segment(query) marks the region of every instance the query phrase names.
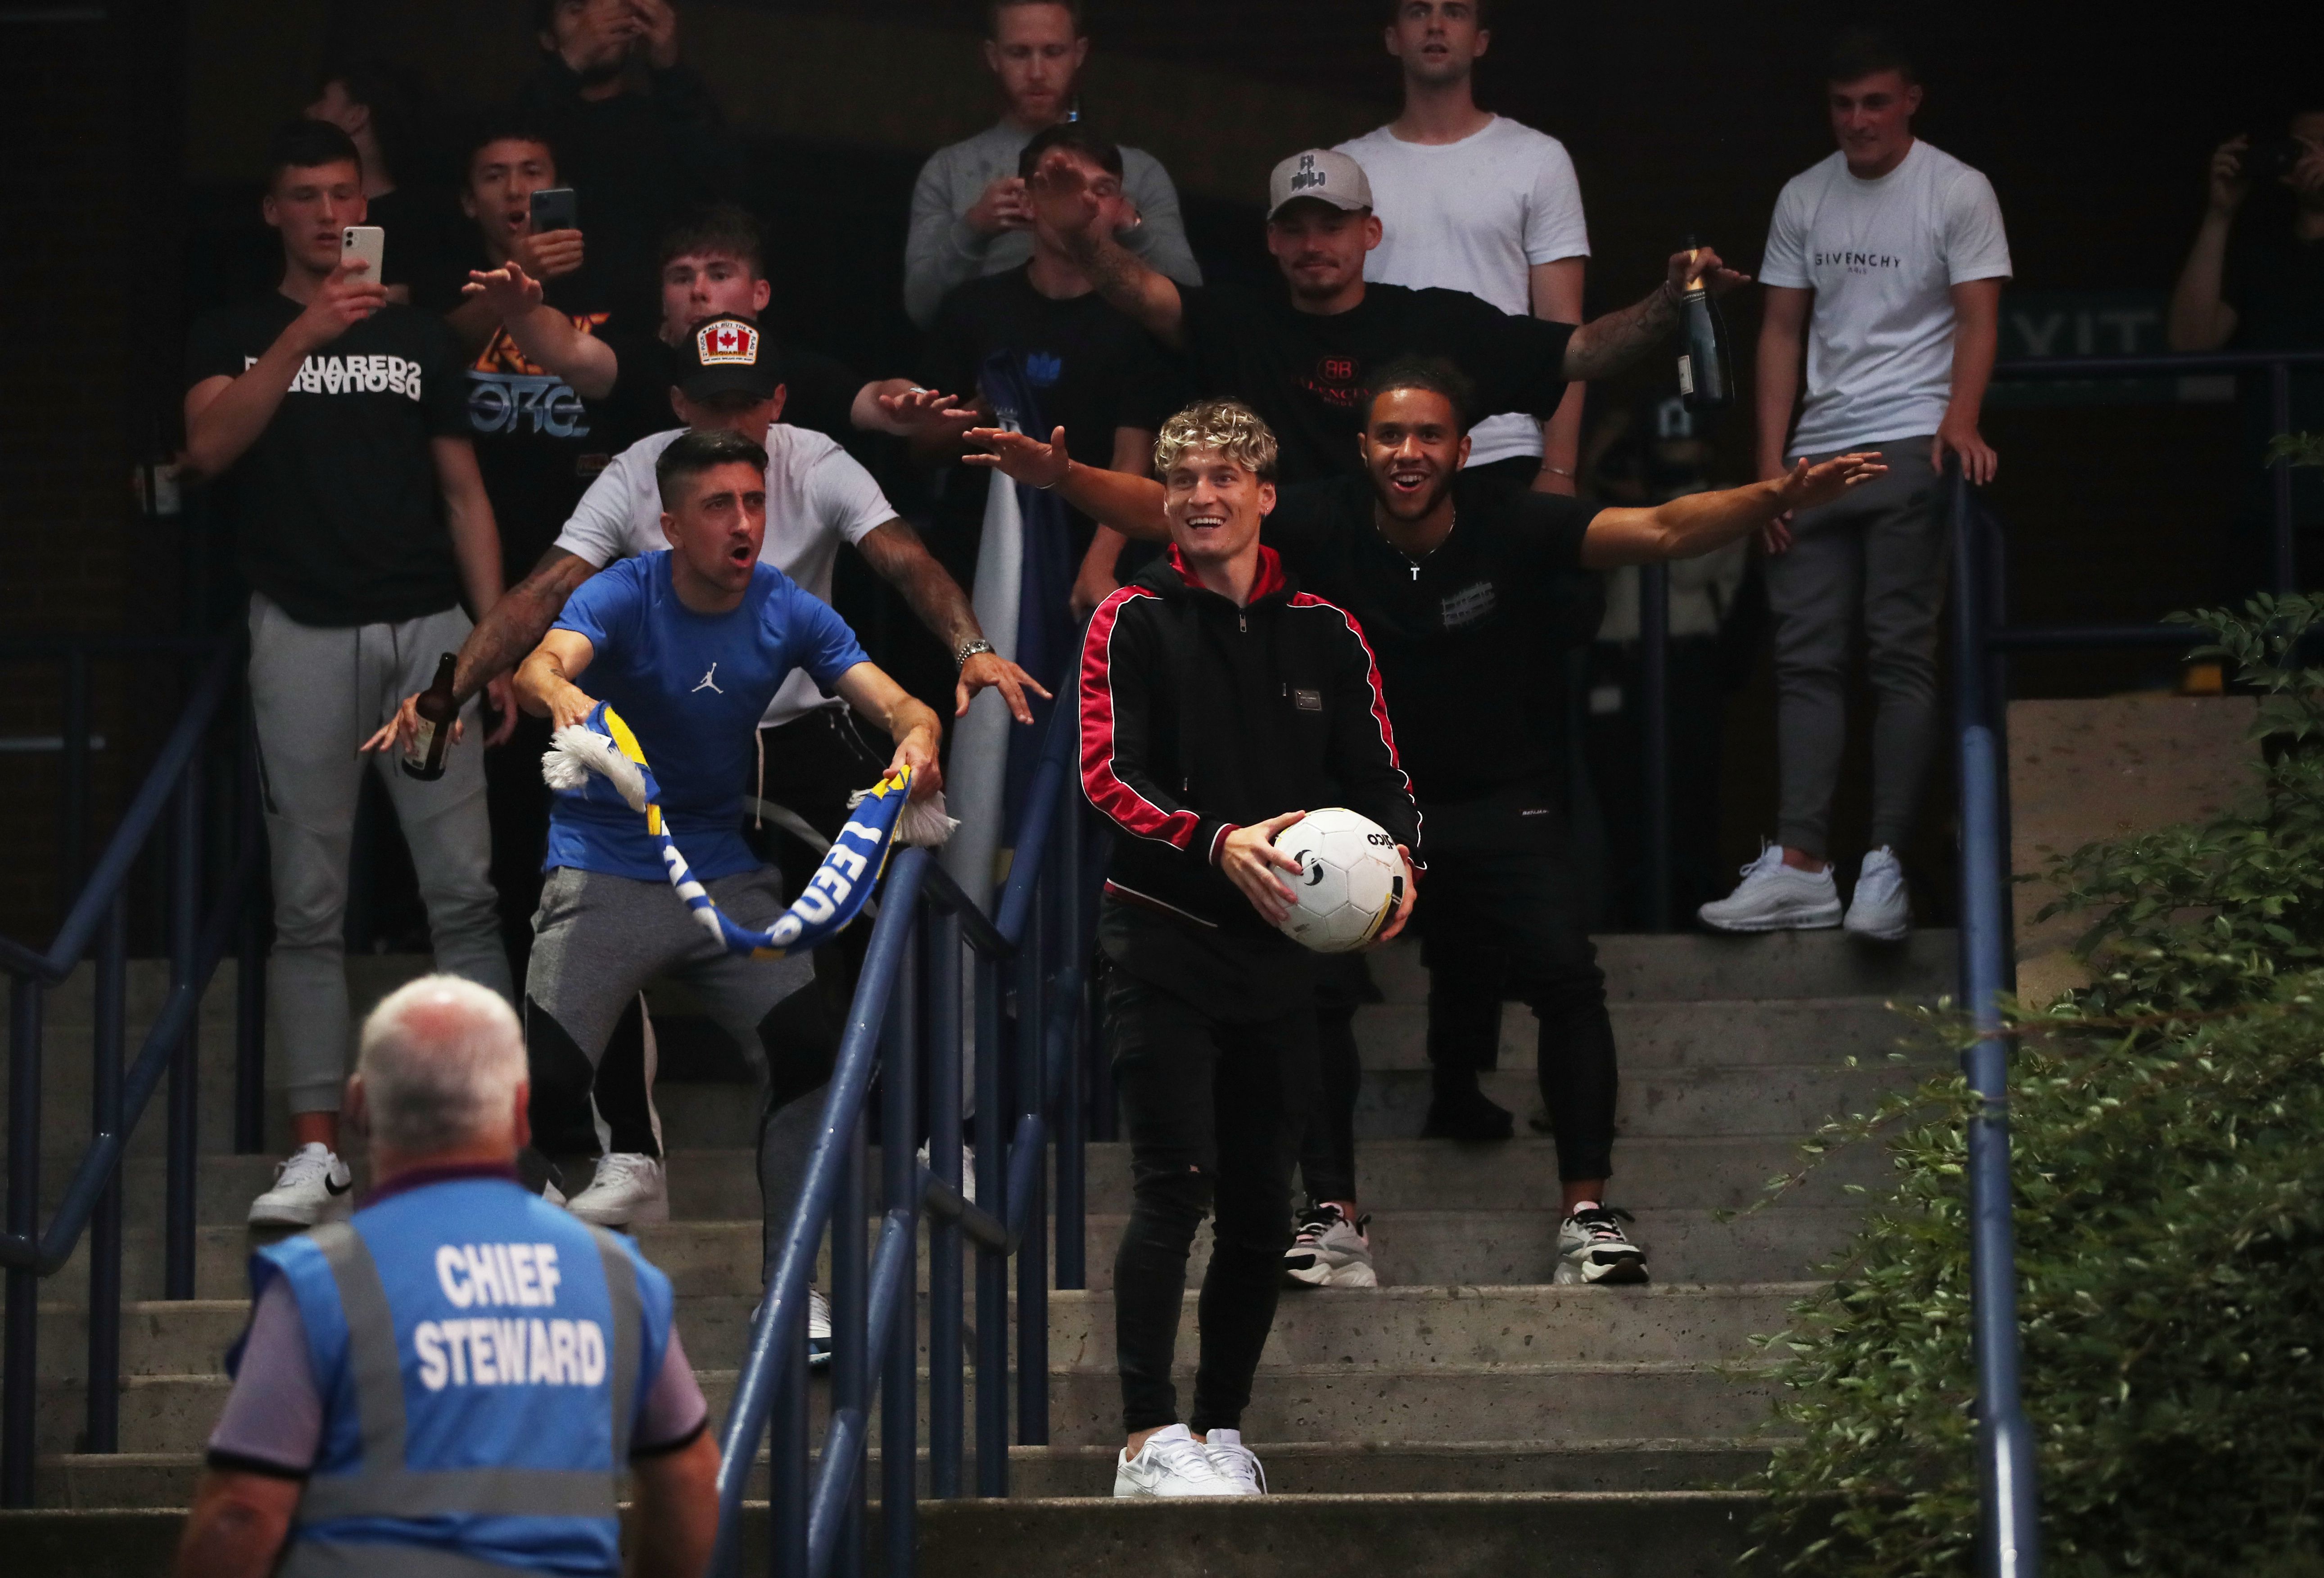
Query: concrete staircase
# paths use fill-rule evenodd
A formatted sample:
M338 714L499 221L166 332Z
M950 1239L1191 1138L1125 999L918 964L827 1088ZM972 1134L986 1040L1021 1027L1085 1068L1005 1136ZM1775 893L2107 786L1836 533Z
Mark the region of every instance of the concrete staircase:
M1612 937L1602 942L1625 1075L1612 1202L1632 1212L1655 1280L1631 1290L1551 1287L1558 1194L1550 1141L1530 1134L1496 1146L1414 1140L1426 1098L1425 976L1414 951L1389 949L1374 964L1388 1000L1358 1020L1367 1068L1359 1166L1383 1289L1286 1291L1245 1426L1277 1495L1264 1502L1169 1507L1106 1502L1119 1429L1109 1287L1111 1251L1130 1202L1126 1147L1095 1146L1090 1155L1089 1290L1052 1296L1051 1447L1012 1450L1010 1500L931 1505L921 1515L924 1572L1077 1574L1116 1556L1143 1573L1278 1573L1296 1559L1373 1571L1723 1573L1748 1544L1754 1499L1730 1488L1766 1459L1771 1396L1748 1338L1779 1328L1818 1264L1844 1246L1861 1212L1845 1186L1877 1178L1877 1155L1843 1154L1773 1206L1735 1220L1815 1125L1919 1071L1889 1060L1904 1027L1884 1005L1945 991L1953 962L1951 935L1926 931L1898 949L1871 949L1832 932L1746 939ZM84 1403L85 1260L49 1282L42 1308L40 1500L49 1514L0 1515L0 1538L31 1540L59 1572L160 1572L226 1386L219 1358L244 1318L242 1211L271 1176L272 1158L207 1156L202 1162L198 1298L159 1303L159 1104L131 1160L120 1455L76 1453ZM664 1084L674 1219L639 1236L678 1287L680 1326L722 1417L759 1277L758 1191L748 1151L751 1105L731 1084ZM69 984L51 999L46 1163L51 1201L86 1133L87 993ZM205 1004L205 1133L225 1135L233 993L230 965ZM1536 1112L1530 1014L1512 1005L1491 1094L1523 1117ZM361 960L360 996L377 995L418 961ZM160 999L160 975L138 970L132 1036ZM1179 1348L1189 1395L1195 1320L1190 1294Z

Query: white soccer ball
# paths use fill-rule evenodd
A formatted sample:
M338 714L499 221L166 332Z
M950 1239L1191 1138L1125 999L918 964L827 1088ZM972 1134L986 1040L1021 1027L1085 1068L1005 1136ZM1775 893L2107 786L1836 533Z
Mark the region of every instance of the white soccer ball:
M1369 944L1394 913L1403 896L1406 872L1391 835L1370 819L1344 807L1314 810L1278 835L1276 846L1300 862L1299 876L1278 871L1278 875L1294 888L1296 900L1279 929L1309 948L1321 953L1350 952Z

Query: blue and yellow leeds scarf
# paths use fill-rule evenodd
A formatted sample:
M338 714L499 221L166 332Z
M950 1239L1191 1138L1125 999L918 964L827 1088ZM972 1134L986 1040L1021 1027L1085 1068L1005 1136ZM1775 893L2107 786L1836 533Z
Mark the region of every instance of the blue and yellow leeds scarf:
M850 817L798 899L764 931L746 928L720 911L671 840L658 802L660 792L634 733L610 706L600 702L581 724L558 728L543 760L543 778L557 792L623 805L644 815L648 832L657 839L669 881L696 919L727 951L737 955L775 958L820 946L839 934L865 909L894 844L941 844L954 824L943 811L940 796L925 806L909 805L910 769L900 769L855 797Z

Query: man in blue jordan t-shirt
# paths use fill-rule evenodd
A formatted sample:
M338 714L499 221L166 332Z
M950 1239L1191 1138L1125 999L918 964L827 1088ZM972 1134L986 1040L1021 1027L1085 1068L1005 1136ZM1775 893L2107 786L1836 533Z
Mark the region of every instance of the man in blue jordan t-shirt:
M766 454L757 443L734 433L697 429L669 445L656 473L671 550L623 559L583 583L515 678L521 704L560 726L582 722L602 698L632 728L661 789L660 803L671 838L721 909L748 927L768 927L784 909L779 873L759 863L742 839L742 797L761 718L776 689L797 669L885 728L897 745L891 767L911 767L915 798L937 789L938 717L869 660L840 615L759 557L765 529ZM587 1121L588 1091L564 1071L597 1066L617 1020L650 979L681 980L769 1082L759 1163L769 1223L786 1220L814 1133L810 1095L829 1072L781 1057L763 1032L770 1010L813 974L808 958L736 958L709 937L668 884L657 844L637 812L593 796L568 792L552 806L543 892L525 992L536 1131Z

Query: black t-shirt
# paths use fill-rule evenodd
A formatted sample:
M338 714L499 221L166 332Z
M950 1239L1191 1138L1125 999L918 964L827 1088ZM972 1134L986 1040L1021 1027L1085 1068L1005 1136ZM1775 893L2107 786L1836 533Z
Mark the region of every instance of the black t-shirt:
M613 325L602 337L617 357L616 384L600 406L604 412L610 446L615 454L638 439L679 426L669 396L684 374L679 352L660 338L657 326ZM835 357L787 343L778 343L778 353L786 393L779 421L821 432L847 447L857 435L851 422L853 401L866 380Z
M1582 541L1597 506L1519 488L1503 479L1463 476L1455 483L1455 525L1440 547L1416 563L1389 545L1377 528L1371 486L1357 476L1284 485L1261 533L1301 586L1354 614L1375 655L1404 767L1423 803L1466 801L1555 771L1562 735L1563 692L1541 682L1547 657L1589 634L1572 630ZM1508 733L1513 691L1524 728L1515 739Z
M331 628L408 620L452 608L462 592L429 440L466 435L468 429L459 355L447 327L431 313L390 305L308 357L265 430L217 484L219 508L236 531L241 567L247 581L301 623ZM189 335L187 384L244 373L304 309L280 292L203 316Z
M1182 376L1161 346L1135 322L1093 291L1063 300L1047 297L1032 287L1028 265L963 283L944 300L920 363L922 383L941 392L973 399L982 365L996 353L1010 355L1040 407L1040 437L1059 425L1066 429L1069 454L1085 466L1111 466L1116 429L1126 427L1153 431L1182 403ZM946 512L981 519L991 473L954 466L944 494ZM1085 550L1094 528L1086 516L1068 509L1076 558Z
M2233 348L2251 350L2324 350L2324 240L2302 241L2281 231L2265 235L2255 229L2242 237L2230 255L2224 295L2238 314ZM2272 496L2271 474L2260 468L2259 458L2276 430L2271 377L2264 369L2240 379L2246 445L2252 464L2246 469L2246 487L2255 508ZM2312 432L2324 429L2324 369L2294 368L2292 374L2290 431ZM2292 472L2296 521L2306 526L2324 525L2324 472L2295 466Z
M587 486L622 448L603 402L586 401L564 380L529 360L505 328L496 326L485 345L466 365L464 383L469 428L501 536L505 575L512 581L527 574L557 538ZM622 321L588 269L547 282L544 300L584 334L605 336ZM480 254L470 266L487 266Z
M1402 355L1443 357L1458 366L1477 388L1476 419L1515 411L1545 419L1555 411L1564 393L1563 357L1572 327L1508 314L1462 291L1370 283L1359 306L1341 314L1300 313L1281 291L1263 294L1231 284L1179 289L1184 307L1184 332L1198 394L1240 398L1267 420L1279 439L1279 476L1293 483L1360 472L1356 437L1362 426L1371 373Z

